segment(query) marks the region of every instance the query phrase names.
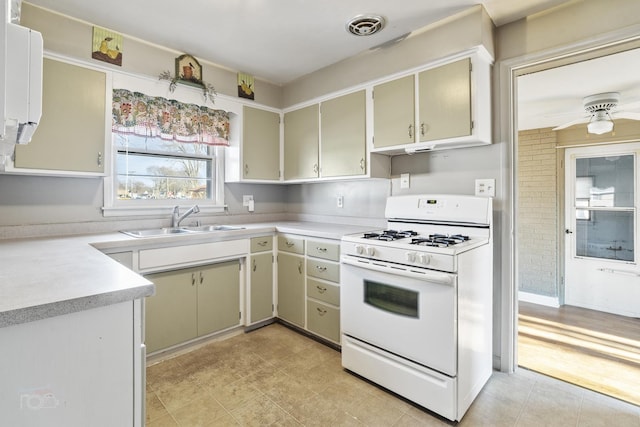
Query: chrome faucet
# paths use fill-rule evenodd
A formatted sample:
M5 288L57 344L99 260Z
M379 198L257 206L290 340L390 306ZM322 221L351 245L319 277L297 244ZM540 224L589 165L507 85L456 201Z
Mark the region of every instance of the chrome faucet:
M182 220L183 220L188 216L192 214L199 213L200 211L198 205L195 205L183 214L181 216L179 212L179 207L177 204L173 209L171 221L171 227L174 228L179 226Z

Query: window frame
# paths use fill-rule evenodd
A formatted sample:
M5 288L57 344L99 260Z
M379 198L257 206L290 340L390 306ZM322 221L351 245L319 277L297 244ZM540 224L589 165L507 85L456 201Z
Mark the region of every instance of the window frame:
M117 175L115 167L118 150L113 141L113 134L111 130L111 114L109 114L109 121L107 129L105 165L105 175L103 179L104 199L102 210L104 217L168 215L176 205L182 208L187 208L197 204L203 214L221 213L227 209L224 198L225 170L225 146L211 146L214 153L212 160L213 199L183 199L141 200L131 201L117 200ZM231 113L236 113L239 107L217 97L215 105L203 100L201 89L184 85L178 85L171 93L167 83L146 77L118 72L112 72L111 84L106 85L110 95L115 87L143 93L150 96L159 96L187 103L191 103L225 110Z

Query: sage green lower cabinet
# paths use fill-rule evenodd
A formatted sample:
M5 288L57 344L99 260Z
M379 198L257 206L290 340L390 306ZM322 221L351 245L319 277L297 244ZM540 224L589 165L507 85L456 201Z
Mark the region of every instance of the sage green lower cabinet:
M340 313L338 308L309 299L307 302L307 327L311 332L336 342L340 342Z
M250 324L273 317L273 256L272 252L262 252L264 253L251 254L250 275L250 281L251 285L250 294Z
M149 353L181 343L197 337L197 314L195 308L197 304L197 296L196 279L197 269L187 269L147 275L145 277L156 285L156 292L154 296L145 299L145 338L147 349Z
M305 276L304 257L297 255L287 253L279 252L278 257L278 317L304 328L305 318Z
M197 326L198 336L202 336L234 326L238 325L240 321L239 262L236 260L228 262L216 264L202 269L198 271Z
M156 285L156 294L145 299L146 344L149 354L220 330L239 325L240 321L240 280L239 261L235 260L210 265L144 275Z

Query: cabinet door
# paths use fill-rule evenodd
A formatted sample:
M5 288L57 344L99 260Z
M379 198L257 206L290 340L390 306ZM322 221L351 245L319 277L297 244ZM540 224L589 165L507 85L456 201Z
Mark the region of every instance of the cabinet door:
M278 253L278 317L290 322L299 326L304 327L304 315L305 311L304 302L304 257L285 253Z
M244 179L277 180L280 178L280 115L277 113L244 106L243 109L243 138L242 145L243 167L242 175Z
M321 154L322 164L321 169L323 177L329 177L359 175L365 174L366 168L365 110L365 90L357 92L326 101L321 104Z
M414 76L410 75L405 77L378 85L374 87L374 148L406 144L415 142L415 109Z
M104 172L106 85L106 77L105 73L46 58L43 64L43 115L30 144L16 146L15 167L21 168L100 173Z
M318 146L319 140L319 107L317 103L308 107L286 113L284 117L284 176L286 180L317 178L319 175L319 150Z
M250 314L250 323L273 317L273 256L271 252L256 254L252 254L250 264L250 282L251 286L250 295L250 303L251 307Z
M470 59L466 58L455 62L419 73L419 115L420 119L419 134L419 141L430 141L471 135L472 128L471 121L471 93L470 70Z
M147 352L152 352L195 338L197 334L197 319L195 310L197 295L196 283L197 275L197 269L186 269L176 271L146 275L145 277L156 285L156 294L145 299L146 337Z
M197 331L198 337L230 327L238 325L240 321L240 288L239 261L232 261L201 268L196 279L198 283L197 314Z

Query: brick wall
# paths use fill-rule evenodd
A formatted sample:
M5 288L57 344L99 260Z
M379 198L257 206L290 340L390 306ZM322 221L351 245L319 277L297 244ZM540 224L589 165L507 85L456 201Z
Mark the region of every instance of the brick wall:
M557 233L558 210L556 133L548 128L523 131L519 132L518 159L518 215L517 219L518 275L519 291L553 297L558 297L557 262L559 251Z

